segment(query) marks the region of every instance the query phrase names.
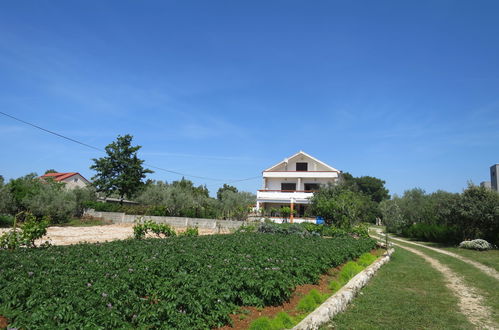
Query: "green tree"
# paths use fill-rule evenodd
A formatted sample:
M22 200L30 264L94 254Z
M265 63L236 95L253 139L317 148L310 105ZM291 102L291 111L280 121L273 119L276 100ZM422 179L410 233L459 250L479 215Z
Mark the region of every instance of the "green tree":
M54 169L50 169L46 170L44 174L55 173L59 173Z
M104 148L108 156L97 159L93 158L94 164L90 168L98 173L92 179L98 192L102 192L108 196L112 193L117 193L122 200L124 197L131 198L145 185L143 181L147 173L154 173L149 169L145 169L142 165L144 161L138 158L137 152L142 146L132 146L131 144L133 137L128 134L124 136L118 136L117 140Z
M355 224L361 221L361 215L363 203L364 203L362 195L349 189L343 185L329 185L315 193L311 200L311 206L313 214L323 217L327 224L333 224L338 227L348 230Z
M367 196L375 202L379 203L390 198L389 191L384 187L385 181L381 180L381 179L369 176L353 177L349 172L345 172L341 174L340 183L345 186L349 188L350 190L359 192Z
M223 187L219 188L217 192L217 198L220 202L222 199L223 192L227 191L231 191L235 193L239 192L237 191L239 190L235 187L227 184L224 184Z
M499 194L492 190L470 184L466 190L461 194L460 202L456 205L457 223L462 233L462 239L473 239L480 238L489 240L495 243L499 243Z

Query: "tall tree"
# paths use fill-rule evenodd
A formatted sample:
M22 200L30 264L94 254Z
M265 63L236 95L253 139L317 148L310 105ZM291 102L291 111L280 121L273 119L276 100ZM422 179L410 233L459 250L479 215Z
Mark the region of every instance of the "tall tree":
M235 187L227 184L224 184L223 187L220 187L217 192L217 198L220 202L222 199L223 193L226 191L231 191L235 193L239 192L237 191L239 190Z
M142 165L144 161L138 158L137 152L142 146L132 146L131 144L133 137L128 134L124 136L118 136L117 140L104 148L108 156L97 159L93 158L94 164L89 168L98 172L92 179L97 191L102 192L109 196L112 193L117 193L122 200L125 197L132 198L144 184L143 180L148 173L154 173L149 169L145 169Z
M349 172L345 172L341 174L340 182L351 190L359 192L367 196L372 200L377 203L390 198L389 191L384 187L385 181L382 180L375 177L367 176L357 177L353 177Z

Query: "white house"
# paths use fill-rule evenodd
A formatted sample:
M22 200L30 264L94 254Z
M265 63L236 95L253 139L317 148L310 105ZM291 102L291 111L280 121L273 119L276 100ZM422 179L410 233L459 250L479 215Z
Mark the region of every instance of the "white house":
M51 178L56 181L65 183L65 187L68 189L72 189L78 187L83 188L91 184L88 180L78 173L76 172L71 172L69 173L48 173L40 177L42 179L46 179Z
M335 183L339 178L340 171L302 151L300 151L292 156L263 171L263 185L262 189L257 191L257 210L263 208L267 210L274 208L289 207L296 210L296 216L301 217L304 215L307 205L314 192L319 189L320 185L325 185L329 183ZM291 217L291 222L293 221L293 217Z

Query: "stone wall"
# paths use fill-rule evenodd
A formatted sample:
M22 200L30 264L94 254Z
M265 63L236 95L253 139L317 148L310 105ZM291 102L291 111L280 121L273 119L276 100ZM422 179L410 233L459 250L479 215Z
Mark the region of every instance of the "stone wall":
M237 229L246 222L240 221L209 219L197 218L177 217L155 216L132 215L116 212L101 212L90 209L85 211L84 215L101 218L116 223L133 223L140 218L147 220L151 220L157 223L165 223L177 228L182 227L197 227L201 229Z

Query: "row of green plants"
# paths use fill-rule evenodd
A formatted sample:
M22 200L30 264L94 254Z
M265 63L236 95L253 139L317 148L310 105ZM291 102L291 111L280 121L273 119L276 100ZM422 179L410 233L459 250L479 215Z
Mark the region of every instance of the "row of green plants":
M172 237L177 236L176 232L170 225L162 223L157 223L150 220L140 220L134 224L133 229L135 239L144 239L149 232L155 234L157 238L161 238ZM199 232L197 227L188 227L185 231L178 233L179 236L198 236Z
M376 242L369 238L356 239L349 237L326 239L315 237L303 238L297 235L274 235L255 233L190 237L171 237L167 239L135 239L98 244L84 244L69 246L54 246L44 249L0 250L0 315L9 318L9 328L159 328L208 329L230 324L229 315L237 310L239 306L257 306L278 305L288 300L296 285L317 282L321 274L374 248Z
M336 279L331 281L329 285L330 293L320 293L317 289L313 289L299 300L296 309L298 313L296 316L292 316L285 312L281 311L272 318L266 317L261 317L252 322L250 326L250 330L272 330L289 329L293 327L306 317L310 313L314 311L318 307L333 294L343 287L351 279L375 261L377 257L367 251L359 257L356 261L349 261L344 265L336 276Z
M348 229L343 229L332 225L308 223L290 223L278 224L270 221L268 221L261 223L242 226L236 231L241 232L254 232L289 235L298 235L303 237L310 236L339 237L356 236L365 238L369 237L368 231L369 225L366 223L360 223Z
M470 184L462 193L452 193L441 191L429 194L420 189L407 190L401 197L395 196L390 200L382 202L380 206L385 224L390 232L419 240L446 243L457 244L465 240L482 239L499 246L499 194L492 190Z

